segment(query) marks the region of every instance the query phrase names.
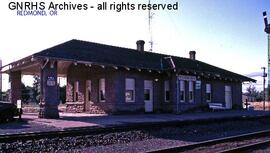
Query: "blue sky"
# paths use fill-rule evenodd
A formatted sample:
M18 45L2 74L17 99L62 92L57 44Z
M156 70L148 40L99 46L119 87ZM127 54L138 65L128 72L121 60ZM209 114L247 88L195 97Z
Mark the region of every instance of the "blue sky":
M152 23L154 46L154 52L186 57L191 49L197 51L197 59L240 74L249 74L255 72L260 72L262 66L267 66L267 35L263 32L264 26L262 12L267 10L270 18L270 0L169 0L171 1L152 0L152 3L172 3L179 2L179 10L175 11L154 11L153 24ZM0 16L1 20L0 31L0 41L2 42L0 46L0 57L5 64L32 54L41 50L74 38L89 41L131 48L136 48L135 42L139 39L144 39L147 43L149 40L147 11L123 11L119 13L112 11L98 11L94 9L83 11L62 11L58 12L58 16L37 17L29 16L23 17L17 16L15 11L8 10L8 6L9 0L2 0L0 3ZM102 1L94 0L68 0L74 3L87 3L94 6ZM127 0L123 2L138 3L148 3L148 0ZM31 84L31 80L27 76L23 79L26 84ZM258 76L258 84L261 84L262 79ZM121 3L123 0L115 0L116 3ZM64 0L56 0L53 2L64 2ZM3 81L7 82L7 76L5 76ZM3 88L7 88L7 83L5 83ZM148 42L145 49L149 49ZM113 1L106 0L109 3Z

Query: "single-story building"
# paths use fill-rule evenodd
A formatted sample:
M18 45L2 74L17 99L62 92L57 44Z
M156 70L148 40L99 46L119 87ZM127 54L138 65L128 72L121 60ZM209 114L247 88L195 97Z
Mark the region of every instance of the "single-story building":
M185 58L162 54L144 51L144 41L141 40L137 41L137 50L78 40L71 40L66 42L34 54L22 59L9 64L3 67L2 73L8 73L10 77L11 85L10 101L14 103L21 97L21 75L39 75L41 79L41 90L40 117L49 118L55 118L59 117L57 107L59 103L57 80L58 75L67 77L66 98L66 103L67 111L72 112L106 113L125 112L170 112L175 113L184 111L192 108L210 103L220 103L226 108L230 109L235 106L242 106L242 82L255 80L208 64L200 61L195 58L196 51L190 51L190 58Z

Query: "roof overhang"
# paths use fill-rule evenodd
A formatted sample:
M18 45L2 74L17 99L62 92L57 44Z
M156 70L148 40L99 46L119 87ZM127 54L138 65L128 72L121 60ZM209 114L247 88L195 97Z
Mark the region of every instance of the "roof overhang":
M26 57L17 61L15 61L0 68L0 73L3 73L10 74L11 72L20 71L22 75L39 75L44 63L45 62L49 60L54 60L48 57L35 57L32 55L27 57ZM70 61L62 60L58 60L57 64L57 68L58 76L66 76L68 69L68 68L72 62Z

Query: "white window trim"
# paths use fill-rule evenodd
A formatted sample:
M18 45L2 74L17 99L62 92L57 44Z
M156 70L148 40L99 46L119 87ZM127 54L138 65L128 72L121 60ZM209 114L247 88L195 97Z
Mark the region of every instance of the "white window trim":
M185 102L185 82L184 80L180 80L180 96L179 94L180 98L180 102ZM182 98L184 98L182 101L181 98L181 91L183 91L183 93L184 97ZM183 90L182 88L183 85Z
M164 93L165 91L164 96L164 100L165 102L169 102L170 100L170 81L169 80L165 80L164 83ZM166 94L167 90L169 93L169 100L166 99Z
M194 92L194 85L193 81L189 81L189 102L193 103L194 101L194 95L195 97ZM190 92L192 92L192 99L190 99Z
M128 103L134 103L135 101L135 97L136 99L135 95L136 95L135 91L135 87L136 83L134 78L126 78L125 81L125 95L127 90L132 90L133 92L133 100L127 100L125 96L125 102ZM128 79L129 80L133 80L134 82L134 83L133 87L128 87L127 84Z
M98 90L99 96L99 102L106 102L106 89L105 91L106 87L106 82L105 78L100 78L99 81L99 92ZM104 91L104 100L101 100L101 93L100 92L101 90ZM102 80L104 80L103 85L104 83L104 88L102 85Z
M211 102L212 100L212 88L210 83L207 83L206 86L206 94L210 93L210 99L207 99L207 96L206 98L206 102ZM209 88L208 89L208 87L209 87Z

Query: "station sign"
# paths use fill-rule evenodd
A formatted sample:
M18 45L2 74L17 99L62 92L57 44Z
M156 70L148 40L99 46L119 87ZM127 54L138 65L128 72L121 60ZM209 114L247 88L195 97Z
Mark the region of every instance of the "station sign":
M178 80L189 81L196 81L196 76L182 75L178 75Z
M47 86L55 86L56 84L56 82L55 77L48 77L47 80Z
M201 80L197 80L195 86L195 88L196 90L201 89Z

